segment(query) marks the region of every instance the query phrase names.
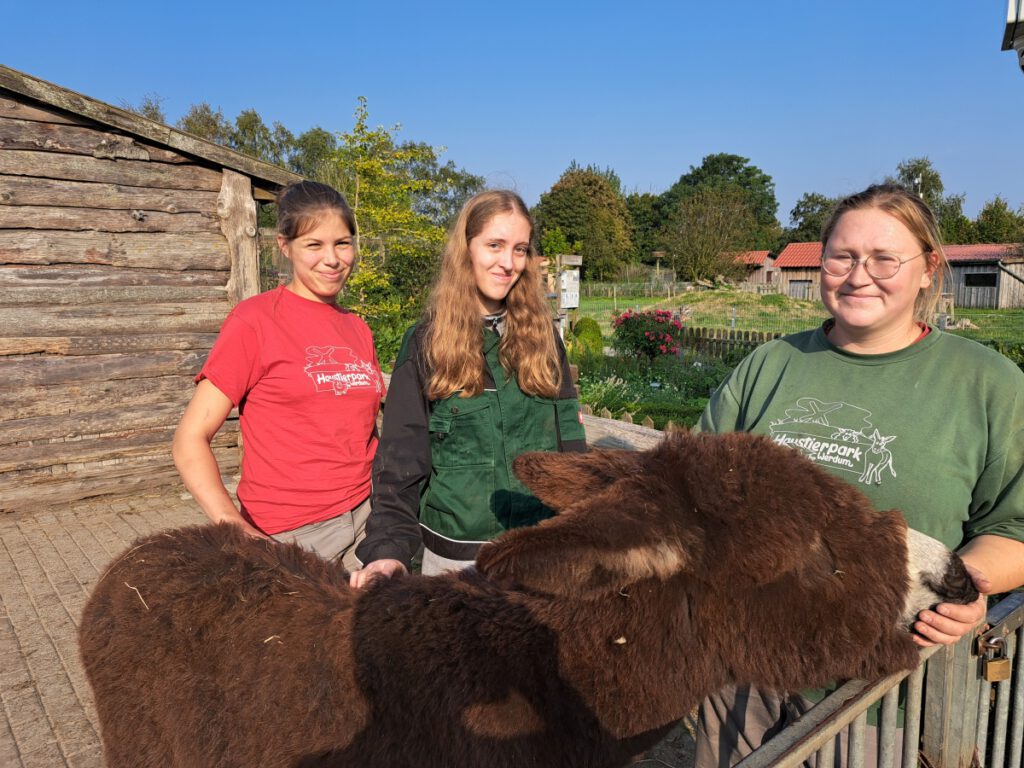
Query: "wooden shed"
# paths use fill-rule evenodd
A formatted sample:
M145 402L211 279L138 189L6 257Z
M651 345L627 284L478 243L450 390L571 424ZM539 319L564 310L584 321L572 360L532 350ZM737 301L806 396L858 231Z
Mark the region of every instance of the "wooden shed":
M955 306L965 308L1004 309L1024 309L1024 248L1019 244L973 244L969 245L948 245L945 249L951 268L951 284L946 290L953 294Z
M0 65L0 426L0 509L8 511L106 494L122 495L178 480L169 451L173 431L192 390L192 383L230 307L259 290L257 207L297 175ZM238 469L238 430L231 424L215 438L214 451L227 474Z

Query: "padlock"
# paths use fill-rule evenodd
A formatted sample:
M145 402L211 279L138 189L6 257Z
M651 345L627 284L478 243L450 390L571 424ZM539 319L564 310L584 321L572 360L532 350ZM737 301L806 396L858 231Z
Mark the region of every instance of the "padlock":
M982 673L985 680L992 683L1005 681L1010 679L1011 671L1011 664L1010 659L1006 657L1006 647L1005 638L995 637L984 640L983 647L985 656L982 662Z

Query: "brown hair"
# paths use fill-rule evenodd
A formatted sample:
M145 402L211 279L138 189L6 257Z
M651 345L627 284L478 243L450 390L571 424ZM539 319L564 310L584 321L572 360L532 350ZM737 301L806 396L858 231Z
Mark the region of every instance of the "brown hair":
M921 249L929 254L928 262L933 269L931 286L919 293L915 302L915 320L927 322L931 319L940 297L949 266L942 244L934 214L923 200L905 188L894 184L877 184L841 200L823 228L821 240L823 251L841 216L849 211L873 208L880 210L901 222L918 241Z
M524 217L530 225L530 246L525 268L505 299L506 319L499 347L499 358L506 371L515 373L520 388L525 394L556 397L561 385L561 369L556 345L551 311L544 297L538 263L539 257L533 242L534 223L525 204L517 194L504 190L490 190L477 194L465 203L449 232L440 267L424 315L427 326L425 353L430 375L427 396L433 400L447 397L460 390L463 398L483 392L485 361L480 351L482 322L476 283L470 258L469 244L497 214L515 213Z
M329 185L312 181L301 181L286 186L278 194L276 199L277 213L277 234L290 241L316 227L322 215L328 211L337 213L348 228L352 236L356 236L356 222L354 213L343 196Z

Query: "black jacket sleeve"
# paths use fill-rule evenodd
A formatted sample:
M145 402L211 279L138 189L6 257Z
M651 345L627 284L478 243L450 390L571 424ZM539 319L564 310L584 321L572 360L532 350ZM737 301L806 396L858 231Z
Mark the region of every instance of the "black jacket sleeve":
M356 555L363 564L382 559L398 559L408 568L422 541L418 517L421 491L430 474L431 456L428 427L430 406L426 393L426 373L421 361L420 348L421 333L414 329L407 338L392 375L384 407L382 433L373 464L372 477L371 512L366 525L366 537L356 548Z

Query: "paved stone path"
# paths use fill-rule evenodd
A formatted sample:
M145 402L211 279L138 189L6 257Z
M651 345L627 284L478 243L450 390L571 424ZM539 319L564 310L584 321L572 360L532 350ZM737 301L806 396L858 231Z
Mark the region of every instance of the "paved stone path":
M0 765L4 768L100 768L103 764L91 694L78 658L76 632L86 598L105 566L139 536L164 528L203 522L206 518L179 485L158 493L134 497L82 502L41 512L0 515L0 733Z

